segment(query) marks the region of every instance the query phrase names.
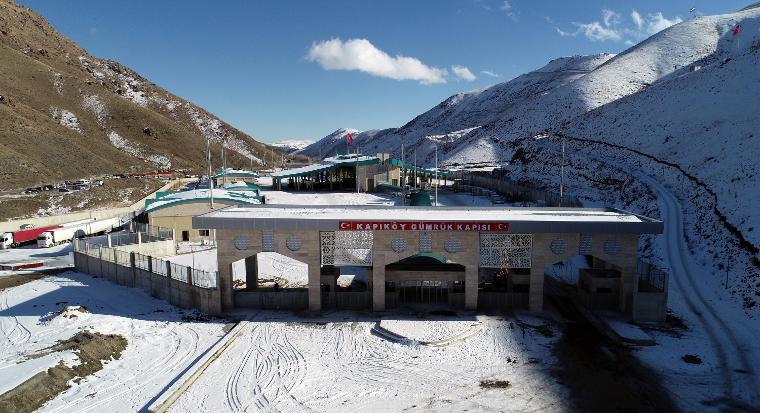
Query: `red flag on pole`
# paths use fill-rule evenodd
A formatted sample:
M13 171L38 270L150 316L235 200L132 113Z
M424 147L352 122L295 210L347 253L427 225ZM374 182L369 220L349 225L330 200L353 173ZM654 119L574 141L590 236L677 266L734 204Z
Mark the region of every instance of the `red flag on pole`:
M352 143L353 142L353 138L352 134L348 134L346 137L348 143Z
M733 30L733 35L734 37L738 35L740 33L741 29L740 30L740 25L737 24L735 28Z

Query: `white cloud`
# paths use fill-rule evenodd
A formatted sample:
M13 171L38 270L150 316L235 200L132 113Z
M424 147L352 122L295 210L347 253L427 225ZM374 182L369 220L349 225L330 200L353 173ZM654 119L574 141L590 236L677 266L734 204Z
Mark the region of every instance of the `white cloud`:
M677 16L671 20L665 18L661 12L657 12L657 13L649 15L649 21L647 25L647 33L652 34L656 33L676 24L680 23L684 20Z
M636 10L632 10L631 15L631 17L638 29L640 30L643 28L644 24L644 20L640 13Z
M496 78L500 77L500 75L492 71L484 70L479 72L481 73L480 74L487 76Z
M679 16L672 19L667 18L660 12L649 14L646 18L636 10L632 10L630 16L633 23L633 27L624 25L620 14L614 11L605 8L601 12L602 20L585 23L573 22L577 29L571 32L564 31L556 27L557 32L562 36L576 36L581 34L592 41L619 41L624 40L626 44L631 44L651 35L683 21Z
M596 21L587 24L575 23L578 28L578 33L582 33L590 40L595 41L616 40L620 40L621 36L618 30L609 26L603 25Z
M500 5L500 10L501 10L508 13L511 11L512 7L512 6L509 0L504 0L501 6Z
M466 67L457 65L453 65L451 68L455 76L461 79L468 81L474 81L477 77Z
M394 57L377 48L368 39L350 39L344 42L338 38L313 43L306 57L310 61L319 63L325 70L358 70L376 76L399 80L415 80L423 84L446 83L447 70L426 65L416 58L404 56L399 54Z

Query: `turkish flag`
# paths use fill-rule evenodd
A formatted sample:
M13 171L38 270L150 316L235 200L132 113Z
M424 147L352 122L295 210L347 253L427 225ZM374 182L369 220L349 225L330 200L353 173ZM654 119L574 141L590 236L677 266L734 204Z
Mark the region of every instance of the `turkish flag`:
M741 30L739 25L736 25L736 26L733 31L733 36L737 36L740 32L740 30Z
M348 134L346 137L348 143L352 143L353 142L353 138L352 134Z

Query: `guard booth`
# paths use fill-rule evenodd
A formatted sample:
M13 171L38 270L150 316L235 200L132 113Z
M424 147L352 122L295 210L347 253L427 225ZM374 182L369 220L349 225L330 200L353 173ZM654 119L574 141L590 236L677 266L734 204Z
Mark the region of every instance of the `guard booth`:
M661 234L663 226L660 221L614 209L582 208L468 208L446 207L342 206L311 207L301 206L264 205L251 208L229 207L193 218L194 227L217 229L217 255L224 308L232 309L237 301L232 289L232 263L263 252L273 251L308 265L307 302L303 305L313 312L331 308L364 308L383 311L406 305L445 306L467 310L524 307L535 313L543 310L544 278L547 267L579 255L590 255L619 273L611 299L615 309L635 319L642 313L636 311L638 290L643 284L637 271L640 234ZM647 304L646 318L664 314L664 306ZM354 281L348 284L341 283L341 279L350 270ZM646 299L654 303L659 297Z

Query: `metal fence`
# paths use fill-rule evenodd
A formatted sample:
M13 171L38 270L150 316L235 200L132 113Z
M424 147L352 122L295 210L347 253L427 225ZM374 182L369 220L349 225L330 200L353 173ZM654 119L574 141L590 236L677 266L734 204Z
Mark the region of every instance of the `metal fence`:
M161 227L149 224L139 223L132 223L132 232L137 232L141 233L143 242L148 242L168 240L173 240L173 229Z
M639 281L638 291L643 292L665 292L665 285L667 281L667 273L663 270L655 267L651 264L639 261L638 266L638 273Z
M124 251L117 249L91 243L83 239L74 241L74 252L79 253L123 266L128 267L132 266L134 258L134 267L158 275L176 280L181 282L188 283L192 278L192 285L207 289L217 289L217 272L213 271L206 271L182 265L158 258L142 254Z
M535 203L541 206L559 206L560 204L564 207L579 207L583 205L576 197L565 194L561 198L558 193L545 189L539 188L512 180L504 174L496 171L488 172L458 171L453 174L453 178L463 180L456 187L476 195L485 196L489 195L488 191L482 189L486 188L495 192L502 196L509 202L526 202Z

